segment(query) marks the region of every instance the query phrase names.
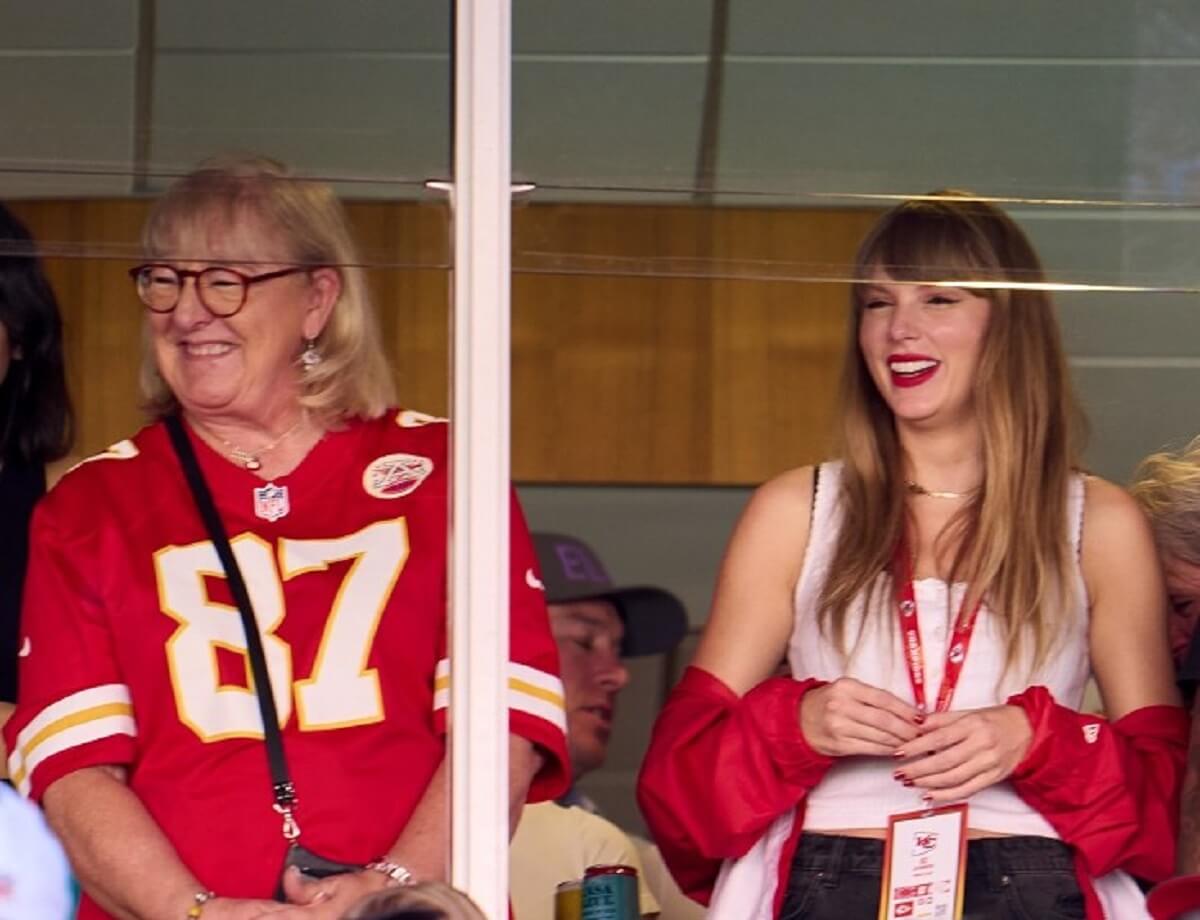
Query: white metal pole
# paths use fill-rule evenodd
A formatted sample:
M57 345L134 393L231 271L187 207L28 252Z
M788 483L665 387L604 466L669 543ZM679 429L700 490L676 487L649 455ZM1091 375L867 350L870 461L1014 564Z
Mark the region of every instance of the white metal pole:
M491 920L506 920L508 871L508 736L507 671L509 639L510 325L510 78L511 0L457 0L456 14L454 183L453 188L454 259L452 464L453 468L451 594L451 882L470 894Z

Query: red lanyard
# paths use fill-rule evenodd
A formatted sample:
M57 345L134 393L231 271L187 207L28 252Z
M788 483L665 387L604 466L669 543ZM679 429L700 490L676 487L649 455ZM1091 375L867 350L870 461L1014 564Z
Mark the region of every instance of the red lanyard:
M897 546L893 560L893 576L904 655L912 685L915 703L922 711L926 711L925 672L923 649L918 623L918 615L909 554L903 539ZM978 599L970 612L966 610L967 594L964 595L948 645L942 682L938 692L934 712L944 712L948 710L960 676L982 601Z

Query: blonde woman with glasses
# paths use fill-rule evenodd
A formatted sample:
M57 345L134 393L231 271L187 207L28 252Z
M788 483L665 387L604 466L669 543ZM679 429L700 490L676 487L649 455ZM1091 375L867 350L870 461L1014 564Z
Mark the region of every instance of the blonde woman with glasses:
M271 160L240 158L208 163L173 186L152 209L144 234L145 261L130 272L146 316L142 381L151 424L68 473L35 513L24 615L20 701L6 732L14 785L42 804L85 889L79 918L336 918L366 893L400 882L444 878L448 814L445 727L450 675L446 637L447 423L393 405L392 386L367 288L341 205L327 186L293 177ZM555 651L528 533L515 500L512 509L512 604L509 791L514 823L527 796L550 798L564 791L567 769Z

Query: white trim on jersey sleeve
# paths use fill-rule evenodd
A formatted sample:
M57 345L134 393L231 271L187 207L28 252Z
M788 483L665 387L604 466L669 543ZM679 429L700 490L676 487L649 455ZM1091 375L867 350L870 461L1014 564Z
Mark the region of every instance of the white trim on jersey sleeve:
M136 737L137 733L129 689L125 684L112 683L78 691L47 706L20 731L8 762L10 777L22 795L30 795L32 772L45 760L64 751L108 737L118 735Z
M449 423L447 419L412 410L400 410L395 417L396 424L402 428L411 428L422 427L432 424L444 424Z
M549 723L565 734L566 730L565 705L561 680L556 676L526 665L508 662L508 706L510 710L526 713ZM447 658L438 662L435 674L433 709L435 713L448 708L450 695L450 664Z
M83 459L76 463L67 470L68 474L89 463L102 460L122 460L133 459L139 455L139 450L132 440L126 439L111 445L103 451Z

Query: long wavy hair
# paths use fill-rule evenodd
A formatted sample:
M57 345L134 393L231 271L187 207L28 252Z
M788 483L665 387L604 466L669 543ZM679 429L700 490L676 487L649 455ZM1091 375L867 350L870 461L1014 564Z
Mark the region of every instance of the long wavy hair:
M64 367L62 323L56 297L45 275L32 238L26 227L0 204L0 323L7 335L12 358L0 387L0 464L11 461L38 466L67 455L73 439L73 416Z
M883 216L859 248L854 277L864 283L882 275L899 282L957 281L989 299L990 309L974 386L973 405L981 429L984 472L982 485L938 537L939 546L955 546L947 582L967 582L970 598L983 598L1000 624L1006 644L1006 669L1028 652L1033 669L1045 660L1074 589L1072 553L1067 528L1068 486L1084 433L1084 419L1076 403L1051 299L1045 290L1005 286L1045 282L1042 267L1029 240L1013 220L995 206L962 192L944 191L902 203ZM867 616L892 615L890 604L877 603L890 587L889 570L893 553L908 524L902 452L893 415L873 382L857 341L866 284L854 284L840 393L840 454L844 464L840 504L845 513L819 610L820 625L844 653L847 648L847 616L854 599L865 593Z
M344 209L328 185L292 176L280 162L254 155L228 155L208 160L170 187L152 208L143 231L143 249L148 260L183 258L212 249L208 241L221 240L227 249L231 241L278 251L281 260L314 267L331 267L339 273L342 285L341 295L315 344L323 360L307 373L297 372L303 405L328 424L353 416L377 418L394 402L394 385L384 352L365 276ZM146 410L158 418L175 410L178 402L159 373L148 337L145 336L140 377ZM264 239L246 239L256 231ZM296 342L297 358L304 343Z

